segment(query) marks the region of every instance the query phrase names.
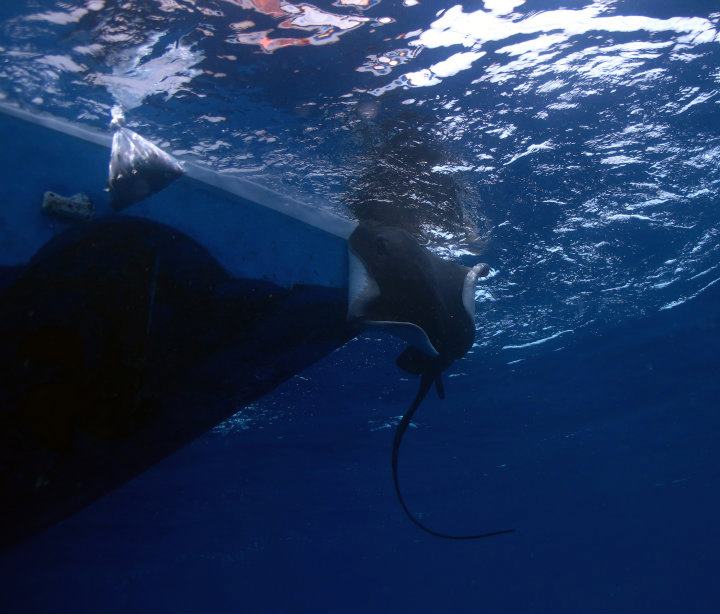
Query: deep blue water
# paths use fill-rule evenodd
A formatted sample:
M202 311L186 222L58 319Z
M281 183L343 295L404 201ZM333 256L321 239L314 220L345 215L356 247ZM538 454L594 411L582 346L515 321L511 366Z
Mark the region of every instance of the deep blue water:
M448 400L427 399L403 449L402 475L410 505L435 527L455 531L516 527L516 534L479 542L447 543L426 537L405 520L394 498L388 465L392 427L414 393L415 382L402 378L392 363L401 345L371 336L355 340L149 471L61 524L0 556L1 609L8 612L715 612L718 599L718 362L720 131L720 13L715 2L497 0L464 4L380 2L364 11L322 2L317 7L358 21L301 30L277 28L299 10L293 4L222 0L38 1L0 5L0 98L97 127L106 127L112 104L124 104L130 125L177 155L197 157L216 169L253 178L343 214L387 135L409 124L443 155L430 172L456 181L467 218L472 220L493 274L477 289L477 346L448 374ZM474 261L462 228L446 228L433 212L433 199L418 195L431 221L420 235L436 252L467 263ZM403 171L402 153L388 162ZM279 37L295 37L275 50Z

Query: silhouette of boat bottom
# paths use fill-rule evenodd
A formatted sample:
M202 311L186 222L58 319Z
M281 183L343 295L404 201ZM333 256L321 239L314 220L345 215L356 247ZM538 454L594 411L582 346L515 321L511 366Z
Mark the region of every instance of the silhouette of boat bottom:
M346 324L347 237L355 225L319 207L301 203L250 181L226 176L187 162L185 175L163 191L119 213L112 211L106 189L110 135L0 103L0 134L11 146L0 150L0 364L0 546L14 543L70 514L149 467L341 345L353 334ZM78 208L83 216L65 219Z

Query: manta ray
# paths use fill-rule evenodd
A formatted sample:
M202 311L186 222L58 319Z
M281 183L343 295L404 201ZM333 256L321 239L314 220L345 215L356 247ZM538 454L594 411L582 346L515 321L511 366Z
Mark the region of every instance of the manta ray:
M477 280L489 274L489 265L481 263L470 268L440 258L422 246L406 230L373 222L362 222L353 232L348 242L349 264L348 320L366 328L381 329L405 340L408 345L395 361L400 369L422 378L415 398L403 416L396 430L392 450L392 467L395 492L405 513L414 524L429 534L446 539L474 539L509 533L514 530L508 529L470 535L452 535L433 530L425 525L411 512L402 495L398 474L399 453L403 437L416 411L434 383L439 397L444 398L442 374L454 361L463 357L472 346L475 336L475 289Z

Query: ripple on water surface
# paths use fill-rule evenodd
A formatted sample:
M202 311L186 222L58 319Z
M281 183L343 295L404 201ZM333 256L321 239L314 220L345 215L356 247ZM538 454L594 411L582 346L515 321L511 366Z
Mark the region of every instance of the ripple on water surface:
M176 154L196 157L220 170L251 176L325 206L345 210L381 164L388 177L400 177L409 188L392 196L422 215L417 232L443 254L469 260L481 250L495 272L478 290L479 345L489 349L520 348L565 336L600 320L623 319L658 309L672 309L720 281L717 201L720 153L720 13L688 7L675 14L643 2L644 15L630 3L599 0L570 4L555 1L491 0L471 4L341 0L313 4L278 0L103 0L67 1L41 0L29 6L4 6L0 11L0 98L100 127L106 126L112 104L124 104L131 124ZM400 147L390 156L388 144L408 125L435 157ZM454 197L462 204L457 209L446 203ZM462 219L453 227L448 211Z

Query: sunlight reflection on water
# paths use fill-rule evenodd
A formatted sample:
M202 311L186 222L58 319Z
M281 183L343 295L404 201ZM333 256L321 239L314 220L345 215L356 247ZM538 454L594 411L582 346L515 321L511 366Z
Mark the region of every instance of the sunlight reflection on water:
M128 121L176 154L195 157L223 171L244 174L342 211L360 180L380 164L397 178L415 176L420 180L399 195L432 212L438 188L456 183L461 215L479 226L488 259L497 273L478 290L479 344L486 348L521 346L605 319L616 320L681 304L716 283L720 251L716 202L719 193L720 13L652 16L626 12L623 3L598 0L571 9L549 0L485 0L483 6L433 4L344 0L321 6L277 0L159 0L154 3L41 0L32 10L20 7L0 25L0 98L104 128L112 104L119 101L132 110ZM469 258L465 232L429 214L422 236L444 255ZM378 156L405 121L439 158L416 153Z

